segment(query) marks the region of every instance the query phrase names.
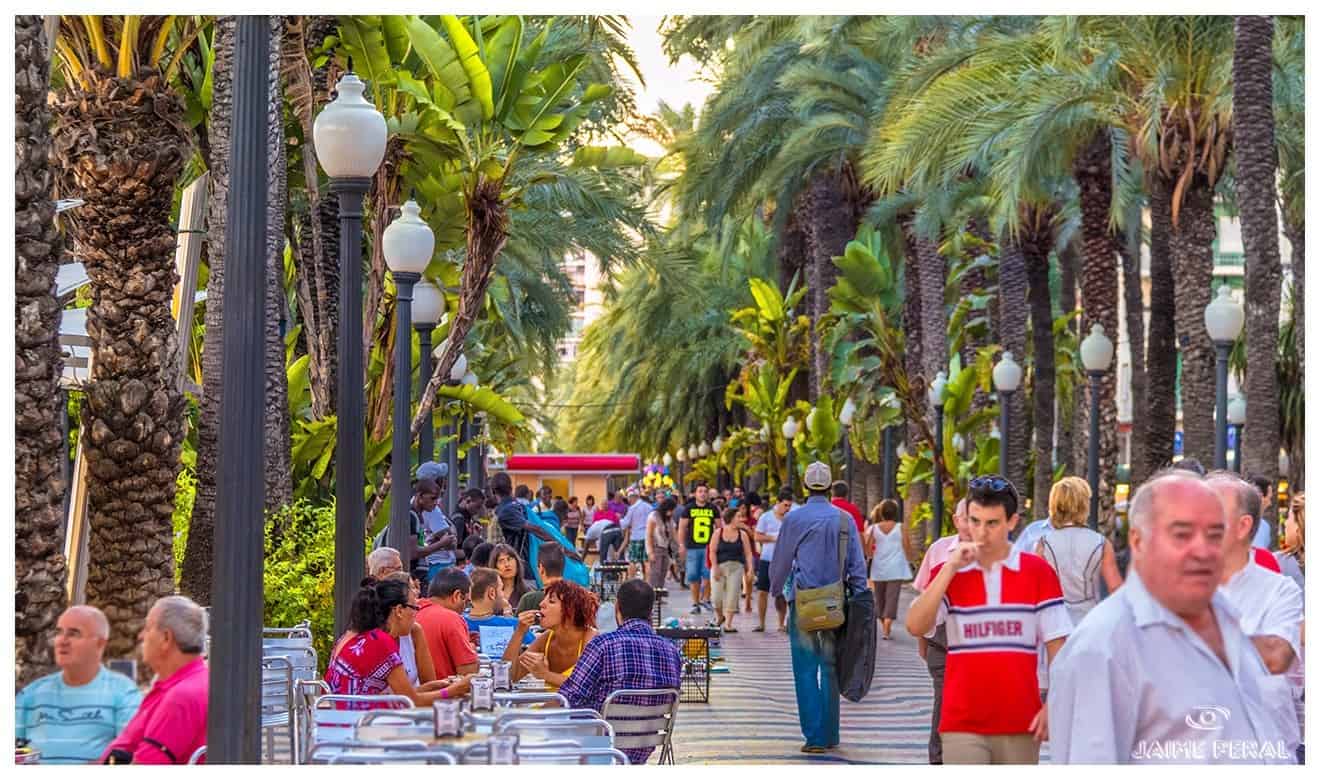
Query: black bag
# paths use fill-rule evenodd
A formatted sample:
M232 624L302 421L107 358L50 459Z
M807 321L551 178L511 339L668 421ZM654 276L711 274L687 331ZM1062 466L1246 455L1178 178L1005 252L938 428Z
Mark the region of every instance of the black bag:
M839 682L840 695L852 702L860 702L866 695L871 687L875 670L877 633L875 603L870 587L855 591L849 590L846 601L846 619L837 636L835 661Z

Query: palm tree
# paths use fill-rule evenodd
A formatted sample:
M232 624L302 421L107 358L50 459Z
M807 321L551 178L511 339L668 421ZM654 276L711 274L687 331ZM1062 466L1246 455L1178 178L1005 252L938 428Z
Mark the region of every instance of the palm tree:
M266 473L264 508L270 517L292 501L290 416L283 327L288 318L284 280L285 224L288 200L288 182L285 157L284 108L280 69L283 23L281 16L270 15L268 131L267 143L268 185L266 260L267 281L264 330L265 380L264 456Z
M170 86L180 58L198 34L195 20L172 17L63 17L57 44L64 79L55 101L54 157L59 167L58 192L63 197L80 197L86 204L70 212L68 228L91 281L92 300L88 322L95 357L82 414L90 476L88 487L91 562L87 584L88 601L104 609L113 630L107 650L111 656L130 655L151 601L174 592L172 516L185 410L177 368L177 340L172 311L175 235L170 220L173 191L193 144L183 120L183 102Z
M208 199L206 255L208 270L206 299L203 305L206 338L201 355L203 387L197 431L197 484L180 578L180 591L201 604L210 604L214 556L214 532L220 431L223 424L221 409L224 369L222 357L225 241L229 186L229 163L233 114L232 87L236 16L220 15L213 24L212 104L207 119L209 158L205 160L208 172Z
M1151 224L1149 244L1150 299L1146 351L1146 375L1147 381L1145 414L1140 418L1146 425L1144 453L1133 453L1133 461L1144 460L1139 469L1134 466L1134 475L1141 473L1150 474L1166 466L1172 460L1177 419L1178 399L1176 389L1178 354L1175 324L1176 290L1170 244L1173 229L1169 188L1163 178L1147 174L1146 178Z
M53 290L64 241L56 226L50 153L50 111L46 103L50 78L50 44L41 15L18 15L15 20L16 48L16 132L15 225L16 229L15 472L16 685L21 687L47 671L51 665L51 636L56 621L65 604L64 518L63 501L68 485L65 479L67 456L58 415L63 396L59 387L64 362L58 340L60 307Z
M1275 57L1277 64L1273 79L1275 99L1275 125L1280 175L1279 182L1284 230L1291 246L1291 329L1295 343L1296 378L1303 376L1305 351L1304 324L1305 231L1304 184L1305 163L1304 142L1305 102L1304 21L1297 17L1280 17L1277 21L1278 33L1275 37ZM1295 383L1291 386L1281 379L1280 387L1286 394L1294 393L1296 415L1283 415L1284 439L1291 455L1288 479L1291 490L1300 490L1304 487L1305 455L1302 443L1304 404L1300 400L1301 387ZM1281 358L1282 365L1290 362Z
M1278 217L1275 205L1275 141L1272 85L1274 18L1267 16L1237 16L1235 22L1233 65L1233 101L1232 122L1236 168L1235 179L1246 261L1246 341L1248 368L1246 373L1247 421L1242 449L1245 473L1276 476L1280 441L1279 388L1274 364L1278 341L1281 279L1278 239ZM1277 504L1272 501L1266 504L1272 510Z

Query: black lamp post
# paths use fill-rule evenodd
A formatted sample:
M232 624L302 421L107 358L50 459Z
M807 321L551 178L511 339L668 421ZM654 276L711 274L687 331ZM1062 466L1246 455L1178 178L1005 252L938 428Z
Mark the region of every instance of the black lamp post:
M425 279L414 286L412 309L413 327L417 331L419 342L419 384L423 388L429 380L432 370L432 333L444 310L444 297L438 287ZM434 422L429 420L422 426L419 436L418 464L434 460L435 455L434 440ZM447 484L453 481L452 477L446 480Z
M222 418L215 534L215 576L211 599L213 624L224 628L213 633L210 660L210 716L207 733L209 763L260 763L261 620L263 611L263 554L264 452L262 431L264 412L264 343L267 211L267 113L269 102L268 59L270 32L267 16L239 16L235 33L233 80L233 125L230 166L232 188L226 210L225 307L221 348L225 365L221 403Z
M1114 348L1113 342L1105 335L1100 323L1093 323L1091 332L1080 344L1081 358L1089 379L1090 399L1090 432L1088 446L1088 481L1091 491L1088 524L1092 531L1098 530L1100 485L1099 480L1100 467L1099 458L1099 448L1100 428L1099 424L1101 381L1111 364Z
M943 526L943 485L941 475L944 410L946 375L944 371L939 371L929 390L928 398L932 406L935 428L935 438L933 452L932 516L927 531L928 540L932 541L940 536Z
M1010 474L1008 466L1010 453L1009 430L1011 414L1010 410L1013 393L1019 388L1022 377L1022 367L1014 361L1012 351L1006 351L992 372L992 380L999 395L1000 413L1000 459L999 472L1011 480L1014 475Z
M313 130L314 146L320 164L330 177L330 191L338 196L340 230L339 255L340 289L339 305L337 403L335 582L335 631L337 636L347 628L353 598L365 571L366 530L365 525L364 409L365 403L362 332L362 235L363 199L384 156L388 128L382 115L363 96L365 85L350 71L336 85L337 97L316 118Z
M1239 474L1243 473L1242 454L1242 439L1246 410L1246 401L1240 394L1227 404L1227 421L1234 431L1234 470Z
M457 509L458 501L458 465L457 448L460 437L460 428L456 417L443 428L443 433L447 438L445 453L448 475L445 488L445 516L452 516ZM455 384L461 381L467 370L467 357L460 352L451 368L448 384ZM442 355L447 343L443 342L434 351L434 355Z
M894 498L894 462L893 439L893 426L886 426L882 433L882 498Z
M469 431L473 441L468 451L468 467L470 484L475 488L484 490L485 482L485 447L480 440L485 434L485 415L481 413L475 413Z
M408 549L411 488L410 484L411 404L411 316L414 285L419 281L434 251L434 233L420 216L420 206L410 199L401 208L401 215L385 228L382 239L384 257L396 287L396 315L393 422L391 473L391 508L387 544L405 554Z
M1242 305L1233 300L1230 288L1226 285L1221 285L1214 300L1205 307L1204 314L1205 324L1216 350L1215 468L1224 470L1227 466L1227 441L1228 411L1227 386L1229 357L1233 344L1238 337L1244 324L1245 314Z

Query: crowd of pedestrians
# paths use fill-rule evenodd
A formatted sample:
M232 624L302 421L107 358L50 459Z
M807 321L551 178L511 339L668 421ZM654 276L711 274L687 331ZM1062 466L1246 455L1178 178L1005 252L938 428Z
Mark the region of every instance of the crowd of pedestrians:
M375 545L345 631L326 660L325 682L336 694L400 694L419 706L467 695L481 654L511 662L514 680L535 675L577 707L599 708L612 690L680 687L682 659L650 626L656 590L671 582L690 588L693 614L713 613L713 625L734 634L738 613L755 614L754 632L764 632L772 601L779 632L787 633L804 753L824 753L840 746L841 626L830 618L830 602L871 591L879 636L891 640L905 585L916 593L902 619L929 671L934 691L928 760L935 764L1037 763L1045 742L1055 763L1303 763L1305 496L1293 496L1281 525L1282 552L1273 554L1262 489L1230 472L1206 472L1191 461L1163 471L1136 488L1129 503L1122 545L1088 527L1091 488L1079 477L1062 477L1050 490L1046 516L1025 524L1017 487L997 474L974 477L953 508L954 533L930 543L913 574L914 549L897 500L881 500L865 516L823 462L805 467L805 500L784 488L767 507L755 492L715 491L698 482L690 498L629 490L583 501L514 487L506 473L492 477L490 499L481 491L465 491L452 518L437 507L443 470L419 470L412 503L413 529L406 551ZM155 678L145 695L134 680L107 668L103 656L111 628L94 606L73 606L59 618L54 639L55 672L26 686L16 697L17 733L50 763L183 763L206 742L208 673L202 656L208 636L204 610L181 595L157 600L140 634L142 662ZM629 571L611 606L565 573L594 552L603 560L626 560ZM629 754L645 762L649 749Z

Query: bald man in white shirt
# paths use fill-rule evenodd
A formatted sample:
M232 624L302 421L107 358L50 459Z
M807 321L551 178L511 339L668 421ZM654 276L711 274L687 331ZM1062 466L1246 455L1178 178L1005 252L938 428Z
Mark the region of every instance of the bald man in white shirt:
M1051 760L1057 763L1295 763L1288 744L1289 726L1267 702L1269 673L1230 602L1218 589L1223 574L1227 513L1217 493L1196 474L1167 470L1142 485L1132 499L1129 537L1134 560L1123 588L1094 608L1074 630L1050 667L1049 719Z

